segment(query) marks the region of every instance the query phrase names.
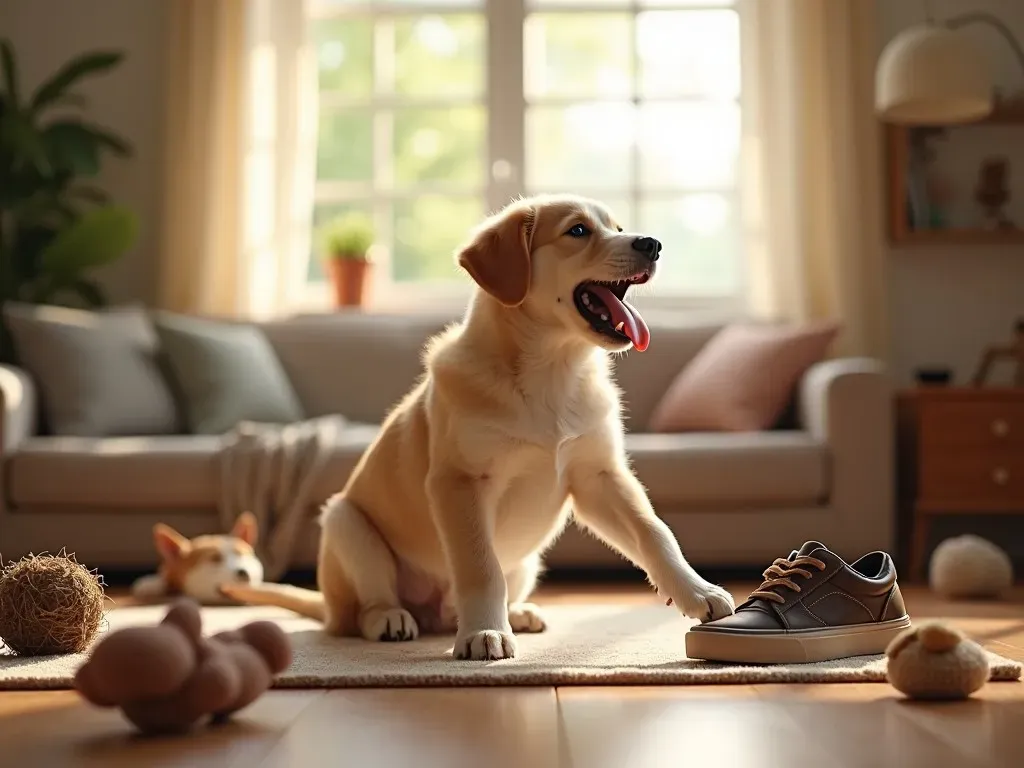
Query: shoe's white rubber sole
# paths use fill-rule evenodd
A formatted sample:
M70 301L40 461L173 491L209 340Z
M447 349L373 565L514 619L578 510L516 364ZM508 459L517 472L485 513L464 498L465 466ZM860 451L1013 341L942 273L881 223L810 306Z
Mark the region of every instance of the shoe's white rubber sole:
M892 640L912 624L908 615L898 619L869 624L810 630L772 631L741 631L715 628L705 625L698 625L690 629L685 636L686 656L693 659L744 664L772 664L816 662L854 656L882 654Z

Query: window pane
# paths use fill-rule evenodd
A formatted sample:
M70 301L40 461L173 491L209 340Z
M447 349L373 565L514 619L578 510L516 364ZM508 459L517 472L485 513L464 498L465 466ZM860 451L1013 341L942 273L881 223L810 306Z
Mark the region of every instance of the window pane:
M373 45L372 22L366 19L334 18L330 19L313 20L311 24L311 35L317 50L319 89L323 92L332 92L354 97L365 97L370 95L373 89Z
M454 258L455 249L465 242L471 230L485 215L483 201L476 197L457 197L436 195L396 201L394 211L394 243L392 253L392 277L396 282L466 279L457 268Z
M567 191L573 188L607 189L627 187L631 181L631 152L634 134L634 106L630 103L592 103L563 107L534 107L528 109L526 117L526 185L532 188Z
M728 99L738 97L740 90L740 44L738 15L732 10L716 11L669 11L640 13L637 18L637 51L639 58L641 94L645 96L679 95Z
M463 14L442 16L400 17L395 24L395 64L396 90L399 94L435 97L477 95L483 92L485 63L484 46L485 29L483 16Z
M323 263L324 253L321 241L321 237L324 226L337 217L355 211L371 217L373 212L368 204L352 202L344 203L318 204L314 207L313 216L313 236L311 240L312 249L307 272L307 282L321 282L325 280L326 276Z
M708 193L688 195L677 199L643 201L640 207L640 228L663 242L663 251L658 263L659 272L652 285L652 293L680 293L702 295L734 294L739 285L739 243L738 216L731 199L723 195Z
M630 38L630 16L626 14L602 14L545 13L528 15L524 29L524 82L527 98L559 96L581 99L597 96L627 96L631 94L632 66Z
M427 182L442 182L452 184L480 185L484 182L485 148L485 118L483 109L476 106L436 110L416 109L400 110L395 113L394 130L394 163L396 183L400 185Z
M740 114L737 104L682 103L678 104L645 104L640 107L639 145L641 157L641 185L651 187L715 188L734 186L736 179L740 137Z
M317 180L354 181L371 181L373 176L373 121L370 113L365 111L325 110L320 111L317 156Z

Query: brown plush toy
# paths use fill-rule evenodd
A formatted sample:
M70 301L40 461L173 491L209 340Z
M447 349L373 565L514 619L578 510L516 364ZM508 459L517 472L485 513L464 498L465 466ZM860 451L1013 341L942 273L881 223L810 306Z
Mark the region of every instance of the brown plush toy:
M286 634L273 622L255 621L234 631L222 632L207 638L202 637L199 607L193 600L184 599L175 602L159 625L150 627L132 627L113 632L96 645L89 658L76 674L74 686L87 701L102 707L121 707L127 719L144 733L170 733L188 730L204 717L222 720L251 703L270 687L274 676L291 664L291 647Z

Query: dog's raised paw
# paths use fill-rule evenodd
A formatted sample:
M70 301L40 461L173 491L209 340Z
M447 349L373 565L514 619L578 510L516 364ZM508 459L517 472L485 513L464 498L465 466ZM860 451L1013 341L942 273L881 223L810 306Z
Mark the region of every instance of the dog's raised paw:
M389 609L373 609L365 613L360 622L363 635L365 639L385 642L408 641L417 639L419 632L418 624L409 612L401 608L391 608Z
M510 659L515 656L516 648L514 637L510 632L491 630L485 630L457 636L453 651L455 658L469 660L491 660Z
M706 582L695 585L689 589L685 596L672 599L677 607L687 616L698 620L703 623L716 620L731 615L736 611L733 599L729 592L720 586Z
M508 608L508 621L514 633L536 633L543 632L546 628L546 622L540 609L536 604L524 602L510 604Z

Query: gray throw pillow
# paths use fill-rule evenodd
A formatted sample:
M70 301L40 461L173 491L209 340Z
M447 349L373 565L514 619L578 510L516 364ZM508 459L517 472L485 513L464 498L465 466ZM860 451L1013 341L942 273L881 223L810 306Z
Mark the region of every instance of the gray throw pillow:
M189 430L198 434L223 434L245 420L285 424L302 420L304 416L300 402L281 364L262 331L257 326L160 312L153 315L166 365L175 384Z
M179 431L179 420L173 395L160 370L156 355L156 337L145 310L140 307L128 306L97 312L54 306L5 302L4 314L19 362L35 381L39 388L44 417L50 432L56 435L93 437L171 434Z

